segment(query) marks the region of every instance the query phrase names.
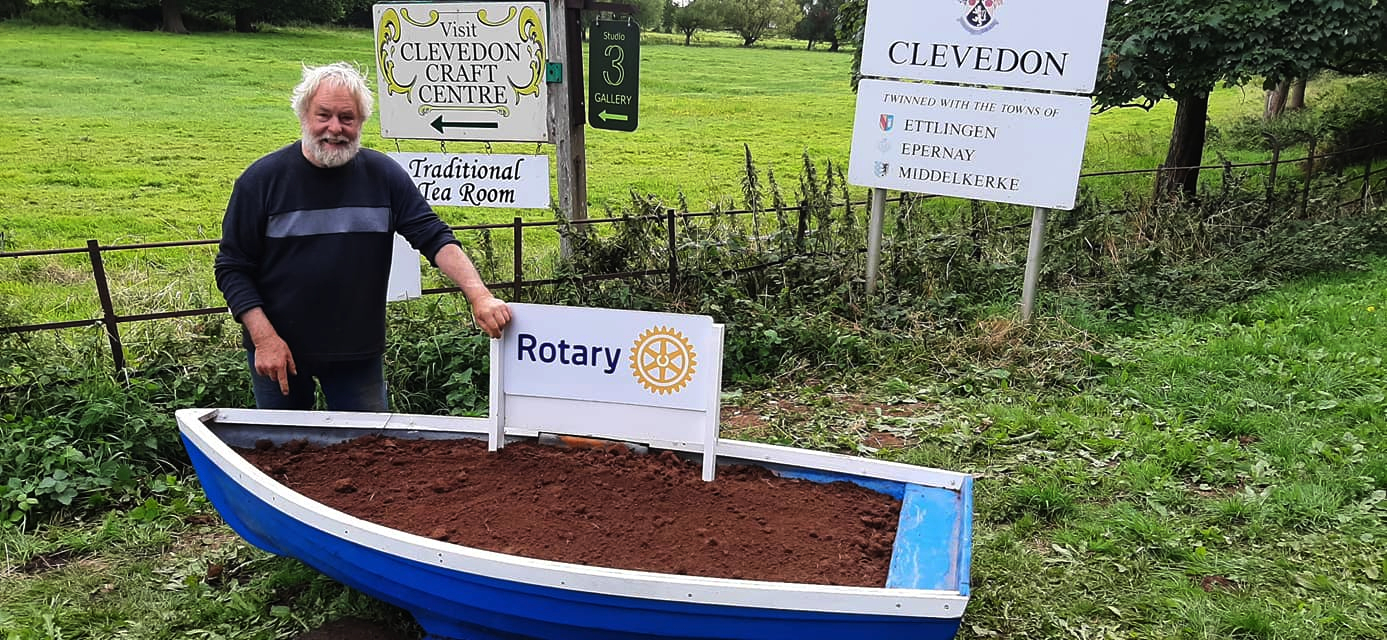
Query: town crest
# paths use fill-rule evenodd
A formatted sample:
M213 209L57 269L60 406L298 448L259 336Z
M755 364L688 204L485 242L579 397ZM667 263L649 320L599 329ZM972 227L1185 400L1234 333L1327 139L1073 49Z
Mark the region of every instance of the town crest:
M984 33L998 24L996 15L1004 0L959 0L965 8L965 13L960 19L960 23L970 32L976 34Z

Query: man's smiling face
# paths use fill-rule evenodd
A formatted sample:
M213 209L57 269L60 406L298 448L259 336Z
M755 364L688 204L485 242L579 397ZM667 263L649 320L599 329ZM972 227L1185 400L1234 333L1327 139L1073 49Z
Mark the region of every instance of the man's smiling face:
M344 165L356 155L360 148L360 133L363 121L356 98L349 89L338 84L326 83L315 93L301 122L304 156L317 166L328 168Z

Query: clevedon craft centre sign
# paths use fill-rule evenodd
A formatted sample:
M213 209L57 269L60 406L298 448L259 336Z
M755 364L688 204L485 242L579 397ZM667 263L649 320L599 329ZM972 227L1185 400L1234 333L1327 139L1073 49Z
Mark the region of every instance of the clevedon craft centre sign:
M548 45L545 33L545 6L543 2L459 2L430 4L407 3L374 5L373 12L382 136L387 138L500 141L547 141L547 93L545 78Z

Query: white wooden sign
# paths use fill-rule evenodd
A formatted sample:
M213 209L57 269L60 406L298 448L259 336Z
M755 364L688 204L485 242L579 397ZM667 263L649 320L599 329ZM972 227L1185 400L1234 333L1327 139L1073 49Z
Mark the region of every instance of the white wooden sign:
M386 154L405 169L429 204L437 206L517 208L548 208L550 204L549 158L542 155L411 153L394 152Z
M525 395L696 410L706 410L710 395L716 395L721 343L714 341L713 319L702 316L512 303L512 321L503 336L504 388L507 395Z
M864 79L859 84L848 176L850 184L1060 209L1073 209L1090 112L1090 98L893 81Z
M1108 0L872 0L868 3L861 69L863 76L938 81L977 85L1048 90L1088 94L1093 90L1106 18Z
M394 237L391 267L388 277L386 300L390 302L419 298L422 294L421 254L411 246L405 238L397 233Z
M596 437L703 453L703 479L714 479L719 430L723 327L707 316L511 303L512 319L501 339L491 342L490 449L502 447L506 435L533 435L543 432Z
M545 2L456 2L432 4L403 3L374 5L374 42L377 67L377 90L383 138L497 141L547 141L547 86L545 80L549 44L546 39Z

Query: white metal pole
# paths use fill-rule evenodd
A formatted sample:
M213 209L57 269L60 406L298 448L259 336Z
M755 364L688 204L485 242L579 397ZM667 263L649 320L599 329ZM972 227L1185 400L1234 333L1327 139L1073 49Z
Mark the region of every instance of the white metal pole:
M872 188L870 194L870 204L867 261L866 272L866 293L871 296L875 291L880 259L886 189Z
M505 403L503 368L503 340L492 338L489 345L490 370L489 375L490 382L489 397L489 416L488 451L496 451L505 446Z
M1027 263L1024 278L1021 307L1021 318L1023 323L1028 323L1033 315L1041 260L1043 255L1044 233L1049 209L1041 207L1034 207L1033 216L1029 241Z

